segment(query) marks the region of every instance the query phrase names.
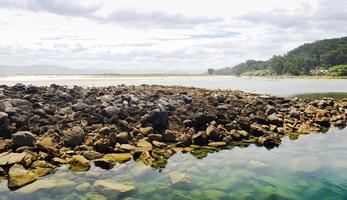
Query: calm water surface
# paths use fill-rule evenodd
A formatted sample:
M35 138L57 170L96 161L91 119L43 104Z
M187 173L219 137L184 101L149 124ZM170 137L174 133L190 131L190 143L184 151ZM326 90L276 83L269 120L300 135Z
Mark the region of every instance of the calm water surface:
M238 147L211 153L199 160L190 153L177 153L169 159L166 168L159 170L150 168L140 163L133 161L118 165L111 170L104 170L94 167L89 172L75 173L63 168L55 173L41 179L47 181L48 188L25 194L25 190L9 191L5 181L0 182L0 199L17 199L21 200L42 199L129 199L168 199L173 200L206 199L211 200L218 199L269 200L282 199L347 200L347 130L330 129L327 133L317 133L301 136L296 140L284 139L282 144L277 148L271 150L253 145L243 148ZM32 77L24 80L0 78L0 84L12 85L18 82L37 85L48 85L52 83L71 86L75 85L88 86L105 86L123 84L133 85L146 84L177 85L211 88L234 89L283 96L290 96L295 94L332 92L337 93L347 93L347 80L324 80L245 78L235 77L203 77L163 78L112 78L94 79L90 77L70 78L52 78ZM136 191L116 197L98 193L93 186L96 180L105 180L113 182L130 183L136 186ZM184 174L188 181L183 184L172 185L169 178L170 173ZM51 183L55 187L48 187Z
M30 84L42 86L54 83L61 85L65 85L72 86L76 85L83 86L106 86L123 84L130 85L152 84L165 85L173 85L199 87L214 89L228 89L239 90L256 93L264 93L279 96L288 96L307 93L324 93L328 92L343 93L347 93L347 79L310 79L288 78L258 78L254 77L250 78L246 77L224 76L208 76L186 77L118 77L74 76L26 76L4 77L0 77L0 84L13 85L19 82L26 84Z
M63 181L68 182L66 186L62 185L48 189L42 189L32 193L25 193L20 190L11 193L7 188L5 180L0 184L0 199L91 199L95 197L99 199L170 199L174 200L181 199L248 199L264 199L268 200L279 199L307 199L342 200L347 199L347 129L342 130L332 129L328 132L301 136L296 140L284 139L283 144L277 148L270 150L252 145L246 148L236 147L230 150L223 150L209 154L204 159L198 159L189 153L178 153L169 159L167 167L161 170L156 170L134 161L118 165L113 170L103 170L99 168L92 168L89 172L75 173L65 169L60 170L56 173L43 178L57 184ZM115 182L130 183L136 185L136 190L118 197L101 195L94 191L93 185L95 181L100 179ZM172 185L169 176L173 171L185 174L190 181L183 184Z

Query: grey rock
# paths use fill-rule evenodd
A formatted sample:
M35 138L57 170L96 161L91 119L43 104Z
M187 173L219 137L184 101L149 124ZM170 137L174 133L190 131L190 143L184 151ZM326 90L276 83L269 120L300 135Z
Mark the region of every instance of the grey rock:
M34 134L28 131L19 131L12 135L12 137L14 145L19 146L33 146L36 139Z

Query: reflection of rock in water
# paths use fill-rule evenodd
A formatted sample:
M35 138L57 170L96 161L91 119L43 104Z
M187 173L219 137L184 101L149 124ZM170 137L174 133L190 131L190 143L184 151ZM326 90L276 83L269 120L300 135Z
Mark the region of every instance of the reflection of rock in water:
M0 170L1 176L6 176L11 166L17 164L23 167L29 173L33 171L42 176L54 171L56 166L65 165L74 171L88 171L91 167L90 163L94 161L96 166L106 169L112 169L115 173L121 171L120 163L135 161L156 169L164 169L168 164L168 159L176 153L180 152L189 154L198 159L204 159L211 153L226 149L232 149L236 147L245 148L253 144L271 149L280 145L283 137L288 136L292 139L298 138L300 134L307 134L320 131L326 131L331 126L344 126L346 122L347 99L335 100L328 98L320 100L291 99L226 90L211 90L195 88L156 86L117 86L94 88L88 88L76 87L70 88L53 84L49 87L37 87L18 84L12 87L0 86L4 95L0 98ZM54 165L53 167L37 166L32 165L36 161L43 161ZM92 168L93 172L97 171L99 176L106 172L99 169ZM249 168L259 167L259 163L252 162Z

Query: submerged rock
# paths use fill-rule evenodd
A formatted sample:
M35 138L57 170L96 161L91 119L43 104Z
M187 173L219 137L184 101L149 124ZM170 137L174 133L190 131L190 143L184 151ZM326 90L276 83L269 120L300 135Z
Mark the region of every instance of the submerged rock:
M38 191L48 191L54 189L58 189L70 187L71 187L77 184L76 183L70 180L64 179L54 179L50 180L38 180L35 182L31 184L21 188L16 191L16 193L25 194L31 194Z
M169 177L172 185L182 185L180 186L184 185L188 185L192 183L192 181L191 177L186 174L185 172L177 171L173 171L169 173Z
M128 193L135 190L136 188L135 186L131 184L127 184L114 182L102 180L98 180L94 183L93 187L95 190L104 195L117 199L118 196L125 193Z

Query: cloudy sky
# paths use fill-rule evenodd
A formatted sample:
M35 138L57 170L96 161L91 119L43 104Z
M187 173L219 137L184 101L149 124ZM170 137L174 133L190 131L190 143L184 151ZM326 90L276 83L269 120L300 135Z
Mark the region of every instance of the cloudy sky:
M310 42L320 39L347 36L347 1L343 0L204 0L99 0L0 0L0 65L56 65L77 68L85 68L110 69L122 72L153 72L157 71L178 72L203 72L209 67L216 68L233 65L248 59L267 59L275 54L281 54L305 42Z

